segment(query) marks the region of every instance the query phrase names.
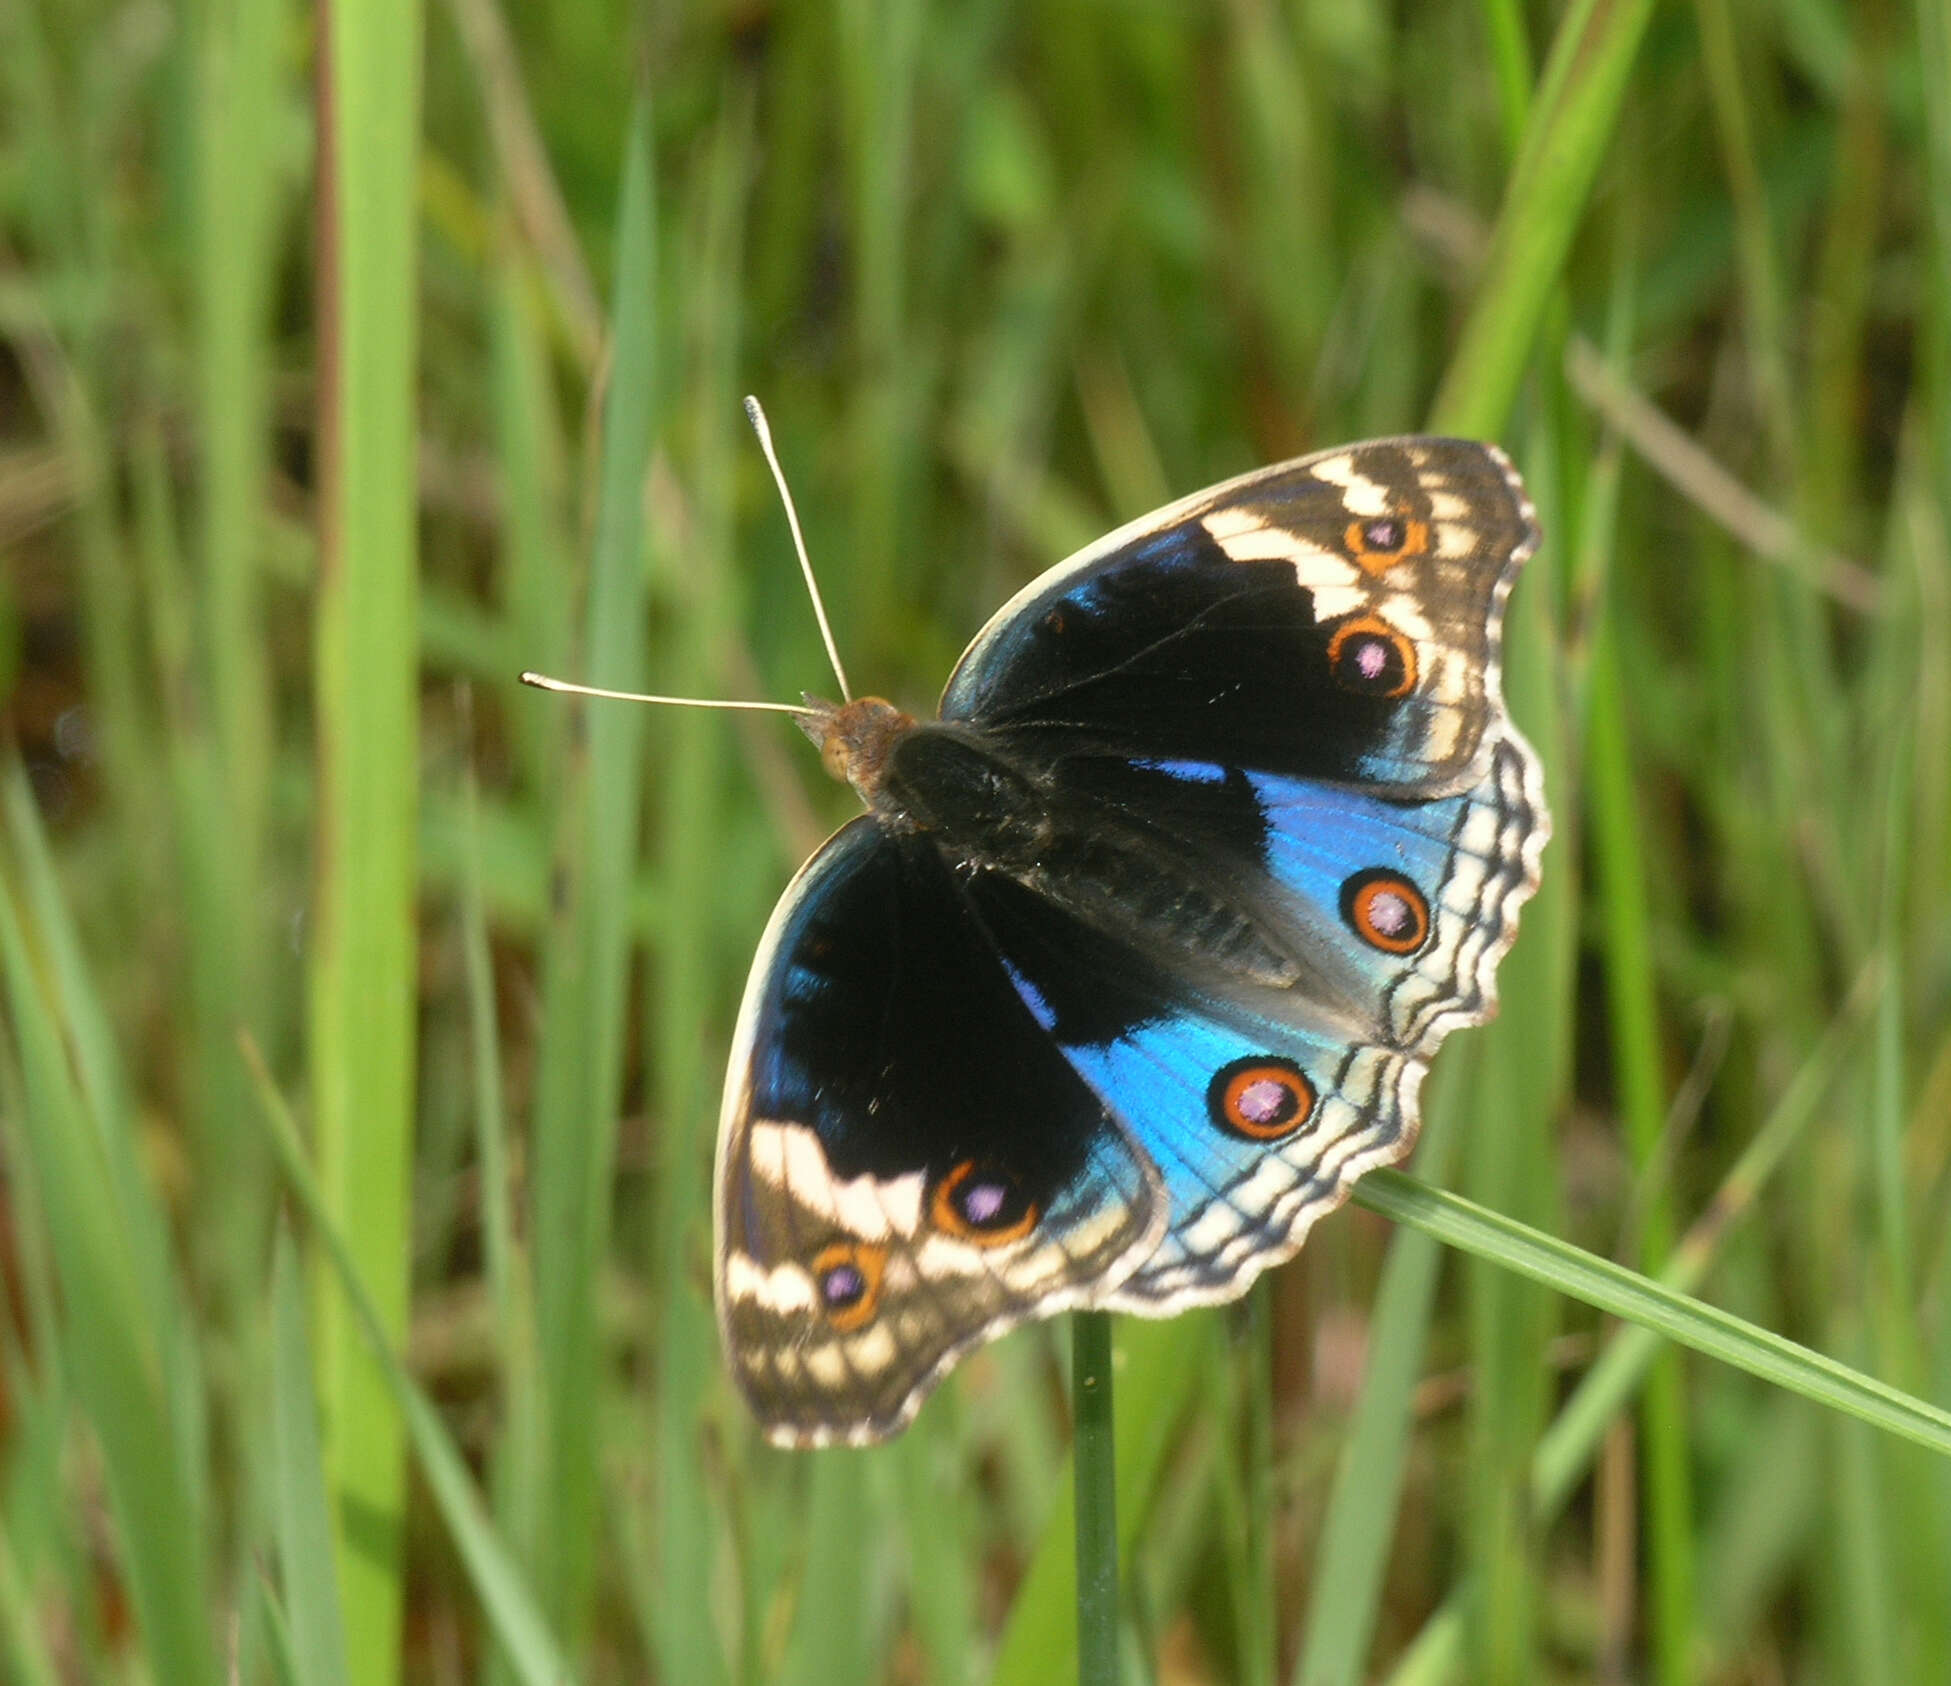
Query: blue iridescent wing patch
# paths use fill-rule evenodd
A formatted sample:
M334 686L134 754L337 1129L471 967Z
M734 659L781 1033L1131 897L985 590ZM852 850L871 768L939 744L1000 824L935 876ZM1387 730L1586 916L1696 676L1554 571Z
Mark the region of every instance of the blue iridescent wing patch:
M1292 1254L1363 1172L1409 1152L1427 1063L1448 1031L1485 1020L1549 831L1538 762L1507 716L1500 684L1502 606L1537 533L1517 476L1493 446L1409 437L1346 447L1243 477L1124 528L1024 589L972 643L929 723L870 698L823 711L810 728L870 811L831 840L786 893L755 963L732 1059L719 1144L717 1298L731 1368L771 1437L787 1445L876 1439L898 1428L962 1352L1014 1323L1084 1304L1157 1315L1238 1296L1260 1271Z
M1491 740L1488 776L1475 788L1413 804L1266 774L1244 777L1265 822L1257 848L1275 908L1260 924L1271 947L1313 957L1290 981L1268 978L1260 956L1243 966L1161 952L1142 939L1091 928L1005 881L974 879L969 890L1014 986L1036 1020L1160 1170L1173 1214L1166 1236L1100 1304L1154 1316L1237 1297L1258 1273L1295 1253L1315 1221L1339 1205L1364 1171L1405 1157L1416 1135L1418 1091L1430 1057L1451 1030L1483 1022L1496 1011L1495 969L1515 937L1518 909L1535 886L1544 833L1536 761L1504 736ZM1181 809L1173 821L1181 855L1202 863L1207 884L1238 870L1213 834L1199 832ZM1218 787L1208 764L1179 764L1174 775Z

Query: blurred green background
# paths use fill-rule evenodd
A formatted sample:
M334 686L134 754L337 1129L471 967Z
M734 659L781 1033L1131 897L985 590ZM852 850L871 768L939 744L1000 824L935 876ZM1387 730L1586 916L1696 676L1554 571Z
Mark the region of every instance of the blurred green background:
M926 707L965 640L1009 590L1110 526L1226 474L1340 440L1428 426L1501 439L1525 471L1548 535L1514 600L1507 685L1548 766L1558 832L1492 1027L1445 1050L1417 1171L1938 1402L1951 1402L1951 0L1314 1L625 5L585 0L0 0L0 1274L0 1677L50 1682L1060 1682L1073 1672L1062 1328L1026 1330L971 1359L892 1447L789 1457L759 1445L719 1366L709 1307L709 1163L723 1053L750 949L792 866L849 808L785 722L573 705L514 685L525 666L615 686L789 700L828 681L778 506L737 400L764 397L855 683ZM1919 1682L1951 1680L1951 1466L1780 1387L1631 1340L1581 1305L1351 1207L1243 1306L1122 1333L1120 1476L1128 1678L1166 1682Z

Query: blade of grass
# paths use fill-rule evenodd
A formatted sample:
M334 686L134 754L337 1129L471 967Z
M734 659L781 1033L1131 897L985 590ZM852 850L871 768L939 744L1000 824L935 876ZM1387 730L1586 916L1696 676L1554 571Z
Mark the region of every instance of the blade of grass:
M659 1127L654 1266L659 1302L657 1432L659 1626L651 1636L664 1678L709 1685L725 1676L725 1658L713 1625L710 1574L716 1523L698 1450L703 1404L715 1370L716 1327L700 1287L695 1261L706 1253L710 1216L709 1144L719 1072L706 1064L702 1009L723 991L718 940L727 723L696 709L660 710L659 731L670 739L670 760L659 784L661 868L670 911L659 932L646 1036L654 1054ZM737 381L744 224L751 170L752 104L749 89L733 83L697 179L688 225L685 318L696 376L693 388L696 513L688 543L660 554L678 605L670 648L670 686L682 694L710 695L721 687L718 659L731 634L726 585L731 551L735 451L746 445ZM842 1553L835 1572L864 1571L864 1553ZM865 1579L857 1589L833 1591L848 1606L861 1604Z
M1498 434L1506 421L1596 172L1616 125L1627 78L1650 12L1649 0L1629 0L1615 7L1574 7L1555 39L1468 323L1431 407L1431 428L1481 436ZM1356 1434L1340 1469L1324 1537L1330 1545L1313 1605L1316 1623L1297 1665L1296 1679L1315 1686L1358 1679L1366 1656L1398 1497L1409 1426L1408 1395L1426 1321L1436 1255L1426 1242L1402 1235L1394 1245L1383 1305L1402 1325L1381 1328L1391 1363L1376 1366L1365 1381ZM1534 999L1566 1002L1571 933L1569 894L1551 889L1527 912L1528 944L1553 951L1538 968L1550 981ZM1515 621L1507 643L1515 676L1530 670L1544 722L1556 726L1556 709L1542 680L1549 668L1543 616L1534 609ZM1563 878L1567 851L1560 845L1555 872ZM1539 595L1535 587L1518 598L1519 610ZM1551 740L1543 740L1548 767L1555 759Z
M302 1686L346 1686L349 1681L330 1512L325 1489L310 1354L292 1244L282 1229L275 1240L272 1272L274 1487L281 1579L289 1615L293 1672Z
M484 1272L494 1310L496 1379L503 1412L503 1430L496 1445L490 1475L494 1517L504 1537L516 1541L532 1538L539 1506L538 1474L545 1455L541 1444L537 1351L528 1257L518 1242L512 1207L516 1191L505 1146L507 1135L492 963L482 885L478 785L470 767L463 781L460 893L461 937L468 1011ZM487 1676L493 1686L507 1679L507 1658L498 1652Z
M255 1622L277 1686L304 1686L289 1625L274 1589L261 1575L254 1581L255 1595L252 1608ZM254 1678L240 1668L234 1672L234 1678Z
M1120 1554L1129 1554L1183 1410L1195 1393L1200 1367L1194 1359L1205 1336L1205 1314L1192 1314L1170 1322L1153 1323L1127 1317L1116 1322L1113 1367L1119 1383L1119 1427L1115 1451L1117 1476L1115 1503ZM1011 1608L992 1677L992 1686L1043 1686L1075 1677L1078 1661L1074 1473L1068 1466L1059 1473L1050 1515Z
M132 1239L144 1227L138 1212L125 1212L103 1138L116 1121L97 1119L75 1087L57 1011L36 977L9 874L0 883L0 976L25 1088L19 1132L51 1246L62 1305L61 1341L76 1399L99 1441L109 1497L120 1540L119 1563L129 1582L144 1647L158 1679L194 1682L217 1679L205 1597L205 1564L199 1504L179 1457L155 1327L148 1319L141 1258Z
M1753 407L1769 444L1770 466L1779 482L1790 474L1795 460L1794 417L1786 359L1782 278L1747 99L1736 28L1728 0L1694 0L1701 55L1733 209L1742 288L1743 340L1748 355Z
M1644 827L1633 788L1623 689L1615 648L1611 613L1605 612L1591 666L1586 764L1593 850L1603 919L1606 990L1615 1087L1628 1150L1641 1177L1654 1172L1667 1116L1645 881L1651 866L1640 855ZM1640 1414L1640 1454L1650 1606L1646 1616L1657 1679L1666 1686L1683 1686L1693 1678L1691 1643L1694 1626L1693 1508L1682 1369L1671 1351L1657 1361L1646 1379ZM1655 1183L1641 1199L1634 1253L1647 1271L1659 1272L1672 1246L1672 1215L1664 1187Z
M1478 437L1498 434L1514 400L1551 291L1555 287L1598 167L1611 140L1634 59L1652 10L1651 0L1625 0L1599 6L1585 0L1571 11L1553 43L1519 160L1500 213L1476 299L1430 412L1432 429Z
M797 1513L804 1563L796 1617L776 1679L780 1686L824 1686L828 1682L869 1678L880 1611L862 1592L867 1582L864 1545L876 1537L869 1500L872 1476L895 1455L886 1448L861 1453L829 1449L809 1454L813 1466ZM847 1542L851 1549L833 1550L834 1542Z
M309 937L309 1045L312 1110L323 1186L335 1225L347 1233L387 1338L398 1339L406 1320L416 991L415 844L418 749L416 647L416 220L422 17L421 0L332 0L323 19L319 97L319 564L315 633L317 853ZM385 1377L365 1350L350 1307L324 1290L316 1326L328 1480L336 1511L350 1677L366 1686L389 1686L399 1678L402 1607L401 1519L404 1468L400 1418Z
M43 1632L41 1613L37 1601L26 1584L6 1529L0 1527L0 1658L6 1665L8 1678L23 1686L61 1686L61 1678Z
M280 133L291 94L283 63L291 20L284 0L247 0L196 10L197 57L192 117L197 126L196 280L202 525L196 605L222 789L222 923L198 925L199 938L224 949L230 992L226 1011L200 1027L198 1062L212 1104L200 1114L216 1155L253 1141L248 1091L239 1080L230 1033L237 1022L263 1029L264 946L257 932L273 723L267 642L262 625L262 530L270 441L269 297L277 281L287 157ZM262 1210L252 1222L211 1223L233 1242L224 1291L237 1294L261 1266ZM254 1177L216 1178L214 1186L249 1201L261 1185Z
M543 1013L534 1115L533 1242L543 1382L541 1516L528 1550L550 1616L564 1633L579 1637L587 1623L598 1539L597 1429L608 1381L595 1318L597 1272L607 1250L623 1062L627 982L633 942L627 907L640 818L644 710L578 701L581 736L562 781L557 853L560 895L543 962ZM643 540L643 492L660 377L655 258L656 206L650 99L641 93L630 117L620 188L612 328L583 649L590 679L616 688L642 689L646 580ZM564 706L537 697L526 706Z
M920 0L842 0L831 12L839 37L837 94L843 127L853 250L854 351L860 376L851 384L849 431L854 505L849 569L834 583L841 626L860 626L843 612L851 604L866 604L879 615L893 610L902 597L895 576L903 502L919 464L913 417L917 368L905 340L911 177L916 152L915 117L917 71L926 34ZM890 614L888 623L868 628L874 648L892 641L899 629Z
M1395 1221L1410 1224L1476 1256L1490 1259L1526 1277L1853 1418L1940 1453L1951 1455L1951 1413L1824 1355L1601 1258L1393 1171L1378 1169L1356 1186L1355 1201Z
M1880 980L1875 968L1864 969L1843 1010L1808 1057L1722 1183L1703 1214L1674 1251L1661 1279L1664 1285L1686 1294L1702 1283L1730 1230L1750 1213L1764 1188L1811 1123L1853 1050ZM1538 1526L1547 1525L1565 1509L1594 1460L1609 1429L1629 1403L1666 1343L1656 1331L1630 1324L1616 1330L1536 1446L1531 1468L1532 1508ZM1431 1618L1390 1677L1389 1686L1454 1678L1461 1664L1464 1614L1472 1589L1466 1581Z
M1361 1392L1336 1469L1316 1557L1303 1644L1292 1678L1295 1686L1349 1686L1363 1679L1396 1520L1412 1422L1412 1395L1420 1374L1442 1250L1431 1236L1407 1229L1394 1237L1373 1306L1371 1343ZM1470 1047L1466 1043L1435 1068L1424 1090L1425 1119L1416 1165L1421 1174L1440 1185L1453 1173L1464 1126L1454 1097Z
M509 238L497 245L491 341L497 452L505 501L503 598L508 650L520 649L519 660L502 663L559 674L571 658L574 602L563 588L571 552L560 523L565 467L541 324L527 265ZM522 756L526 787L546 803L553 800L565 736L561 714L523 708L510 721Z
M171 1399L200 1394L191 1319L173 1270L166 1215L145 1177L136 1138L134 1106L106 1007L92 983L80 940L56 876L54 858L24 771L11 757L0 768L0 810L5 814L10 879L21 895L53 987L52 1008L74 1059L81 1108L95 1131L110 1180L109 1189L132 1249L145 1326L156 1333ZM203 1468L201 1406L190 1419L172 1416L171 1430L197 1493Z
M1079 1686L1116 1686L1118 1675L1119 1558L1117 1520L1111 1319L1107 1313L1077 1312L1071 1318L1073 1356L1074 1476L1078 1673Z
M1279 1644L1279 1606L1274 1535L1276 1513L1272 1278L1262 1275L1250 1290L1245 1303L1243 1410L1245 1420L1240 1452L1244 1521L1239 1592L1235 1604L1240 1651L1239 1674L1241 1686L1276 1686Z
M356 1254L332 1220L323 1187L307 1161L290 1113L247 1036L240 1044L257 1091L263 1123L281 1169L329 1263L359 1338L394 1404L447 1532L491 1627L524 1686L572 1686L577 1677L553 1637L546 1620L492 1524L466 1462L440 1418L398 1359L382 1321L381 1307L358 1273Z

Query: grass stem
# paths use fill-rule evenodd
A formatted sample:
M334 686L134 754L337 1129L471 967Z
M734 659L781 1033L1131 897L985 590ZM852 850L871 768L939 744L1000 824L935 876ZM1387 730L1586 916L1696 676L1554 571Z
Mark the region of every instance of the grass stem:
M1078 1312L1072 1319L1073 1364L1074 1458L1076 1505L1077 1611L1080 1686L1114 1686L1117 1679L1117 1620L1119 1584L1114 1449L1111 1319L1107 1312Z

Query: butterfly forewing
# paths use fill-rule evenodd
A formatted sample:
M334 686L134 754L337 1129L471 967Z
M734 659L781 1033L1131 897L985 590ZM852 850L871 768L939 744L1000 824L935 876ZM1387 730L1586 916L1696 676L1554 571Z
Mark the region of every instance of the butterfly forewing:
M1198 758L1418 796L1454 787L1476 767L1485 729L1503 712L1498 692L1501 600L1537 540L1532 512L1506 459L1492 446L1439 438L1404 438L1342 448L1246 476L1184 501L1108 546L1095 546L1033 583L978 635L944 691L941 715L1026 737L1041 731L1087 735L1141 756Z
M972 1344L1050 1308L1087 1301L1151 1250L1166 1218L1158 1175L1032 1019L932 847L858 818L823 846L783 899L751 977L735 1047L717 1162L718 1311L734 1374L768 1433L787 1445L878 1439L900 1427L938 1376Z

